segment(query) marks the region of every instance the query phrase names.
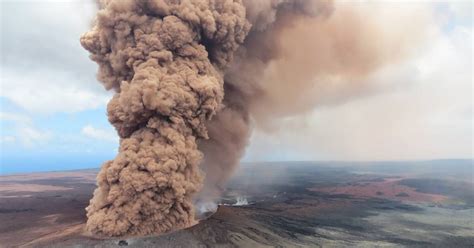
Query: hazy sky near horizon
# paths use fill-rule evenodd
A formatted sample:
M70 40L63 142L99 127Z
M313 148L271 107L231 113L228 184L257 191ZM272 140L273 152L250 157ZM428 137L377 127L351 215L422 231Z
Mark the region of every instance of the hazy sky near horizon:
M245 156L244 161L285 160L409 160L447 158L472 158L472 92L472 3L468 1L438 2L420 1L424 12L430 16L429 37L409 59L383 68L373 75L373 80L380 81L383 86L376 91L336 105L318 106L309 112L282 120L270 130L255 130ZM106 117L106 104L112 94L105 91L95 78L97 65L88 59L88 54L79 44L79 36L88 30L96 10L94 1L1 1L0 147L0 174L15 171L58 170L97 167L105 160L113 158L118 147L118 138ZM401 2L406 8L415 2Z

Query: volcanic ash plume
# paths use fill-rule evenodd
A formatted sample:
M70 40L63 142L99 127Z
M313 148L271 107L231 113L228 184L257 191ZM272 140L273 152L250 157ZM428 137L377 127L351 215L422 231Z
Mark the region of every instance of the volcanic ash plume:
M280 38L276 31L285 28L291 29L291 20L304 17L320 20L332 13L332 1L298 0L243 0L246 10L246 17L252 25L252 29L243 45L239 47L235 55L235 60L231 61L226 71L224 88L225 92L224 103L224 108L220 110L216 116L206 124L208 128L210 138L199 142L199 148L204 154L204 161L202 167L206 177L203 190L198 194L199 202L211 202L221 194L227 181L236 169L248 143L252 128L252 120L258 120L257 112L251 110L254 102L264 100L264 92L260 82L261 76L270 60L277 54L275 44ZM293 83L292 79L286 81L289 88ZM283 96L280 101L286 101Z
M271 132L284 117L291 117L312 110L315 106L342 103L360 95L374 87L368 79L379 70L404 58L417 46L424 33L425 9L405 8L401 5L378 5L374 3L348 2L339 3L321 0L243 0L246 10L246 17L253 26L243 44L239 47L225 72L225 96L223 102L225 106L207 125L210 139L199 141L199 148L204 154L204 161L202 167L206 175L203 188L198 197L204 202L211 201L221 193L227 180L237 166L247 144L253 126ZM417 25L412 25L413 18L419 21ZM287 133L292 133L296 130L283 130Z
M230 61L233 53L243 41L250 27L245 17L245 9L240 1L173 1L169 0L143 1L124 0L120 1L102 1L94 28L81 37L81 43L91 54L91 59L99 64L99 78L107 89L114 89L116 93L108 105L108 116L121 138L119 152L115 159L104 164L97 178L98 187L87 209L87 229L94 233L111 236L160 233L192 225L194 221L193 195L200 190L203 178L199 166L203 156L198 149L197 140L209 138L205 124L221 108L224 95L222 71Z
M371 73L401 57L416 40L416 35L404 35L408 27L413 28L411 16L396 17L387 25L379 24L380 20L374 17L378 11L368 10L362 5L348 3L341 5L322 0L159 0L121 0L117 1L103 1L94 27L81 38L81 43L91 54L91 58L99 64L99 78L107 89L114 89L116 93L108 105L108 116L121 138L119 153L115 159L104 164L98 176L98 185L87 211L87 229L92 232L112 236L160 233L192 225L195 221L193 202L208 204L218 197L244 152L253 125L260 127L277 122L280 117L291 116L312 109L315 105L341 101L364 87L367 78ZM385 19L391 13L381 12ZM412 34L423 33L411 29ZM413 13L419 20L420 12Z

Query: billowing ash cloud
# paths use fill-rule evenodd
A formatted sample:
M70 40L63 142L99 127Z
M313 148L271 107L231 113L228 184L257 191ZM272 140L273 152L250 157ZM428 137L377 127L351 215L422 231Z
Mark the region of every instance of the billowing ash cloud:
M198 197L205 201L211 201L221 193L225 183L235 170L247 144L251 131L251 119L258 120L260 113L251 110L253 105L256 101L265 102L264 95L272 91L265 92L260 80L263 74L270 63L277 55L276 39L280 38L277 30L285 28L292 28L290 24L293 19L303 17L319 19L328 16L332 11L332 2L328 1L294 0L268 0L260 1L244 0L244 4L246 8L246 17L253 26L245 42L234 55L235 59L228 67L226 71L224 88L225 92L224 107L212 120L207 123L210 139L202 140L199 144L199 149L205 154L202 166L206 176L204 187ZM287 84L291 85L293 80L287 80ZM282 102L287 101L283 97Z
M91 52L91 59L99 64L99 78L107 89L114 89L116 93L108 105L108 116L121 138L119 152L115 160L104 163L97 179L98 185L87 211L87 229L91 232L110 236L160 233L194 224L193 195L200 190L203 178L199 168L202 156L196 143L198 139L208 139L208 133L205 124L221 108L224 95L223 84L223 70L232 58L232 54L243 41L250 27L245 17L245 9L239 1L131 1L103 1L94 28L81 38L81 44Z
M373 39L383 34L382 29L364 21L365 16L345 10L338 13L331 1L295 0L222 0L183 0L117 1L103 1L93 29L81 38L81 43L91 54L91 59L99 64L99 80L108 88L117 92L108 105L108 116L121 138L119 153L115 159L104 164L98 176L98 185L87 211L87 229L94 233L111 236L161 233L189 226L195 223L193 202L212 202L221 192L243 154L253 125L264 126L281 117L302 112L311 108L316 104L339 100L352 94L366 76L380 66L393 59L392 53L402 54L405 46L400 40L395 44L381 39L375 44Z

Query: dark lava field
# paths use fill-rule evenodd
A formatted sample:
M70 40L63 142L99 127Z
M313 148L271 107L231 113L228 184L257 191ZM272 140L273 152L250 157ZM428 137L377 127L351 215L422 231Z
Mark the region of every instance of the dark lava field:
M85 210L94 188L94 180L97 170L23 174L0 176L0 247L227 247L474 247L474 198L471 160L436 160L416 162L283 162L244 164L229 183L215 213L192 227L160 236L117 238L108 239L90 236L84 232Z

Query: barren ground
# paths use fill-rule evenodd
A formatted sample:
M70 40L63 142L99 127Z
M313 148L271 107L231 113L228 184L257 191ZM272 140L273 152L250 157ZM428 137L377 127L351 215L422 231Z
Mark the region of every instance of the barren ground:
M0 247L116 247L120 246L143 247L300 247L336 246L341 247L365 246L410 247L472 247L474 243L473 223L474 197L471 184L441 178L431 179L404 172L403 174L353 173L351 168L307 163L245 165L230 183L226 192L220 200L222 204L214 215L192 227L165 235L145 237L100 238L84 233L85 210L94 188L94 178L97 170L43 173L5 176L0 177ZM245 197L250 205L232 206L237 197Z

